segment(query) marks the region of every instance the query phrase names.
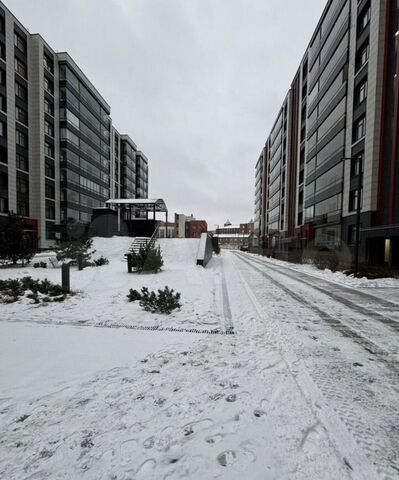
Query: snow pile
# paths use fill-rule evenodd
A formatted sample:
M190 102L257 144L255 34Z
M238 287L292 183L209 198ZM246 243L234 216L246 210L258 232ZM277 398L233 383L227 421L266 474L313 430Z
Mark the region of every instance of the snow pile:
M127 237L114 237L112 238L94 238L93 247L95 251L93 258L97 258L101 255L109 259L109 264L101 267L89 267L79 272L76 267L71 267L71 289L77 294L66 300L62 306L53 304L28 305L21 301L8 305L1 305L3 319L19 321L28 320L43 323L57 323L103 325L118 325L172 328L199 328L214 329L223 328L222 312L217 304L218 277L212 269L205 269L195 265L199 239L165 239L159 241L164 260L163 270L157 274L128 274L125 255L134 239ZM140 291L143 286L155 291L167 286L181 293L182 309L169 315L151 314L142 310L137 302L131 303L126 300L130 288ZM0 269L0 279L29 276L41 279L47 278L54 283L61 283L61 270L56 268L36 268L28 267ZM219 259L215 258L215 269Z

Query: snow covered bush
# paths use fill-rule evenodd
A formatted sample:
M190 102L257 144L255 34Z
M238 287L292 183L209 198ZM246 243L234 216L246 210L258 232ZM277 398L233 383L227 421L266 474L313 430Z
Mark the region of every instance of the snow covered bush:
M99 258L93 260L93 266L100 266L107 265L109 264L109 260L105 257L104 256L100 256Z
M17 279L0 280L0 303L11 303L15 302L26 294L27 298L32 299L35 303L39 303L41 299L43 302L62 301L65 299L65 294L62 290L61 286L53 283L46 279L42 280L34 280L32 277L29 276Z
M47 268L47 266L46 262L35 262L33 265L34 268Z
M153 245L149 244L144 246L141 246L138 253L132 252L132 265L137 273L146 272L158 273L161 269L163 265L163 260L160 248Z
M146 311L154 313L170 314L173 310L181 307L180 300L181 294L178 292L174 293L174 289L170 289L166 285L163 290L159 288L158 294L153 291L150 292L147 287L142 287L141 293L136 290L130 289L128 296L129 301L133 302L138 300L141 307Z

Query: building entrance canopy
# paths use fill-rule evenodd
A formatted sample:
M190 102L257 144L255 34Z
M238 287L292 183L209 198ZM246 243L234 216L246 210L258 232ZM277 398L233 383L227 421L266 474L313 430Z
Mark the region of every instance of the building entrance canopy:
M108 199L105 203L110 206L125 207L129 209L150 212L163 212L167 213L168 211L167 207L163 199L126 199Z

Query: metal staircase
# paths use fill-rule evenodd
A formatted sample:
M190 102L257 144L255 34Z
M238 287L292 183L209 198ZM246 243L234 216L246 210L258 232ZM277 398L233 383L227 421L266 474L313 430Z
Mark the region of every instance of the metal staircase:
M130 247L128 253L131 253L138 254L141 247L145 247L150 243L151 239L150 237L136 237Z

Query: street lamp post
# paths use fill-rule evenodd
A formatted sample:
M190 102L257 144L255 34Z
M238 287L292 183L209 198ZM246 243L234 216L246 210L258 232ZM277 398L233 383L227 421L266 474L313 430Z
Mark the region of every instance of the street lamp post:
M358 177L357 196L356 219L355 249L354 256L354 274L357 278L359 271L359 255L360 233L361 206L361 199L362 177L362 163L363 157L346 157L342 159L351 161L356 160L358 163Z

